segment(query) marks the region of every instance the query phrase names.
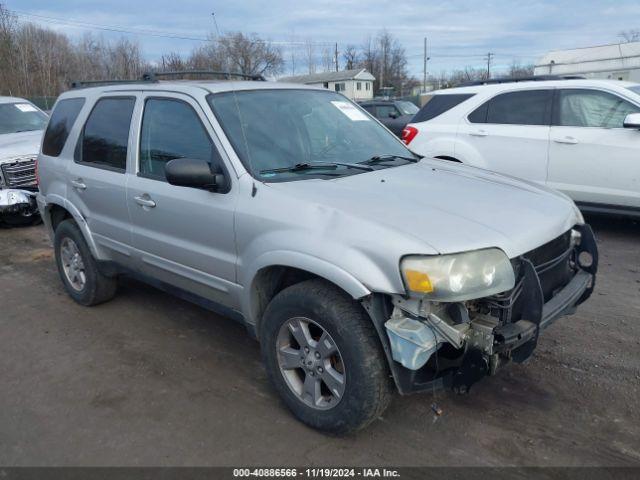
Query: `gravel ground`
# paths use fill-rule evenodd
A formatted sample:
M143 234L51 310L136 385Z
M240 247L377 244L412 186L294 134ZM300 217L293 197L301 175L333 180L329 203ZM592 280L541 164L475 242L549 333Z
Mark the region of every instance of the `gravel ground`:
M546 331L533 358L526 365L510 365L476 386L467 397L444 392L397 397L382 418L364 431L345 437L326 436L301 425L288 412L269 385L260 361L258 344L248 337L243 326L136 282L124 281L115 300L95 308L82 308L67 297L60 284L43 227L0 229L0 288L2 303L0 314L0 466L63 465L230 465L400 465L640 465L640 222L592 218L602 257L596 292L575 316L560 320ZM436 418L430 408L434 397L444 414Z

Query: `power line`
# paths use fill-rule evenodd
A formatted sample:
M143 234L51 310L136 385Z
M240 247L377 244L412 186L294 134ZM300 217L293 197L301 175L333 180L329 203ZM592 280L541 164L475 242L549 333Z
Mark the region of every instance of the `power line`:
M70 26L88 29L94 29L113 32L137 35L150 36L172 39L205 42L216 41L216 39L205 37L188 36L174 32L126 27L115 25L108 25L70 19L65 19L36 14L17 10L7 10L12 14L20 18L33 19L44 23ZM304 46L310 42L295 41L280 41L262 40L263 42L275 45L290 46ZM311 42L315 46L333 46L335 42ZM213 16L214 21L215 23L215 16Z

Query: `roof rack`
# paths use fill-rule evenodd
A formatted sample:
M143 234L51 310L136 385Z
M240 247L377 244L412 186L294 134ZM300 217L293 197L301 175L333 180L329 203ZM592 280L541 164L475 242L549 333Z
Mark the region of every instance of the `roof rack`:
M499 78L466 82L457 85L460 87L486 85L508 83L515 83L529 81L538 81L561 80L565 80L584 79L587 77L576 75L567 75L563 76L559 75L540 75L536 76L516 78Z
M145 72L139 79L123 80L104 80L72 81L69 87L73 89L101 86L124 84L154 83L165 77L183 77L188 75L205 76L222 77L229 80L233 77L255 81L267 81L262 75L254 75L228 72L204 70L186 70L182 71L154 72Z
M189 75L206 76L223 77L229 80L233 77L255 81L266 81L262 75L257 75L238 73L218 71L208 70L185 70L181 71L155 72L144 73L141 80L148 81L156 81L160 78L165 77L172 77Z
M135 80L100 80L78 81L73 81L69 84L71 89L76 89L89 87L100 86L123 84L149 83L149 81L147 80L133 79Z

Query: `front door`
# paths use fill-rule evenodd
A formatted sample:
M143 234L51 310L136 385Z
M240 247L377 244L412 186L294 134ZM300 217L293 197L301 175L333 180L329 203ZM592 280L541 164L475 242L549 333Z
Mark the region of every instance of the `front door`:
M169 160L180 158L200 159L210 161L218 151L210 124L197 102L187 96L166 95L161 93L146 93L140 121L139 142L137 153L137 171L128 181L127 198L133 225L133 242L140 260L140 270L152 277L232 308L236 307L233 292L236 279L236 258L234 228L234 210L237 187L231 182L231 190L225 193L171 185L166 181L164 167Z
M622 128L627 114L640 112L639 107L613 93L590 89L560 89L557 93L554 111L554 119L550 137L548 185L562 191L580 203L640 208L640 131Z
M129 261L131 252L131 235L126 196L126 173L132 115L136 101L136 94L129 95L104 96L97 101L88 116L81 133L75 150L74 161L67 164L67 195L69 200L80 212L87 223L97 247L101 250L101 256L125 263Z

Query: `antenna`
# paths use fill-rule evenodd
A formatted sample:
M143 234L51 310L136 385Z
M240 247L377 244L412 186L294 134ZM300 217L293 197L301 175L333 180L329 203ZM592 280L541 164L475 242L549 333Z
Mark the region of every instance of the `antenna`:
M217 35L217 37L220 37L220 33L215 15L215 12L212 12L211 14L215 28Z

